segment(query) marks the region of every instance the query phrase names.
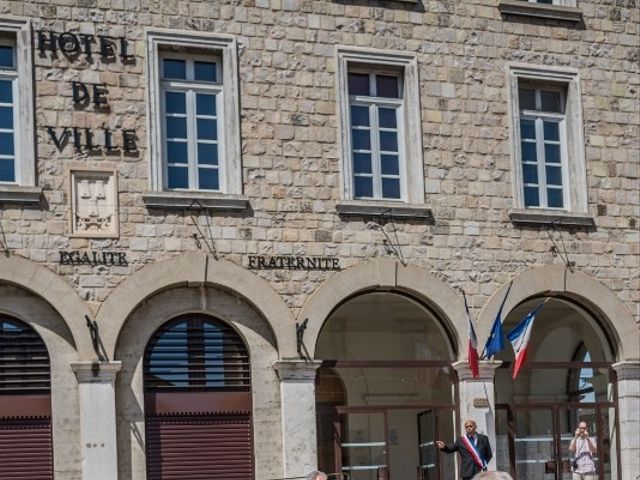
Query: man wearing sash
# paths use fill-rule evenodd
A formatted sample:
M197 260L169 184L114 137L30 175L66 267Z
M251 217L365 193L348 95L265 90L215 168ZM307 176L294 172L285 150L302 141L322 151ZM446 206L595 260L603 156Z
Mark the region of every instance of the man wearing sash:
M469 480L473 478L476 473L486 470L488 464L492 457L492 453L488 437L482 434L476 432L477 426L476 422L472 420L467 420L464 425L465 433L453 443L447 444L439 440L435 443L442 452L449 453L459 452L461 461L460 472L462 480Z

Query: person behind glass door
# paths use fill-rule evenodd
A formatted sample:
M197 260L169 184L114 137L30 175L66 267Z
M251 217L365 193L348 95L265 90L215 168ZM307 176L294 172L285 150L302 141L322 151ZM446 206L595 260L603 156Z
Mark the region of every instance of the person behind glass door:
M596 452L596 444L589 436L586 422L580 422L575 432L574 438L570 441L569 449L573 454L573 480L592 480L596 478L596 471L595 462L593 456Z
M492 457L492 453L488 437L482 434L477 433L477 423L473 420L468 420L464 422L465 434L450 444L446 444L440 440L436 441L437 448L446 453L450 453L459 452L461 460L460 472L463 480L471 480L474 475L486 469L488 464Z

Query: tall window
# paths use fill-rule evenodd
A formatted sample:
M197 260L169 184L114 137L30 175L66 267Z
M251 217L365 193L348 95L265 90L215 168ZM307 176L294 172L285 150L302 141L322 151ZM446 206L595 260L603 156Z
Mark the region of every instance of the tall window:
M403 202L420 205L425 203L424 172L421 126L422 128L417 60L414 55L393 51L338 47L338 94L340 113L340 127L342 154L342 196L347 202L373 204L377 202Z
M16 155L17 151L16 144L16 138L17 110L18 78L15 43L0 40L0 183L16 183Z
M159 30L147 32L148 73L149 83L149 144L151 167L151 192L167 192L163 198L182 199L176 205L189 204L192 192L208 192L218 194L242 194L239 124L239 104L236 42L233 37L207 33ZM211 195L217 199L222 195Z
M521 159L522 163L524 203L525 207L565 208L563 173L566 171L564 151L566 147L564 92L558 88L529 86L525 84L519 87Z
M512 154L514 209L511 213L512 219L521 216L527 221L545 221L543 217L556 218L563 217L564 221L587 225L590 221L587 197L587 183L580 86L580 79L577 70L562 68L530 66L525 64L513 64L509 69L510 118L512 122Z
M206 190L220 191L220 159L222 147L219 125L223 121L221 113L222 93L219 70L221 63L214 57L186 57L167 55L162 57L162 93L164 116L164 154L166 173L166 187L170 189Z
M35 187L35 129L33 97L33 66L31 60L32 33L29 20L9 17L0 17L0 195L1 201L24 203L36 203L40 201L40 189Z
M351 140L354 198L359 199L381 198L386 199L400 199L404 197L403 179L401 175L402 153L400 140L403 131L402 118L403 101L402 96L402 76L396 73L350 71L348 75L349 103L351 128L350 132Z

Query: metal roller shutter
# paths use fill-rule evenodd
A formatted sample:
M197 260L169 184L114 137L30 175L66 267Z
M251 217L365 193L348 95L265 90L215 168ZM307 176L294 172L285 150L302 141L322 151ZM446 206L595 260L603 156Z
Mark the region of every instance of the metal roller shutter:
M144 366L146 429L147 480L253 480L253 449L251 419L251 393L249 353L243 341L235 331L226 324L216 319L195 314L180 317L167 323L157 330L147 346Z
M0 479L5 480L53 480L53 465L51 423L49 418L42 419L0 419Z
M251 428L250 414L243 415L149 416L146 423L147 434L148 480L253 480Z
M53 455L51 421L50 382L50 363L47 349L39 335L30 327L24 323L5 316L0 316L0 480L53 480Z

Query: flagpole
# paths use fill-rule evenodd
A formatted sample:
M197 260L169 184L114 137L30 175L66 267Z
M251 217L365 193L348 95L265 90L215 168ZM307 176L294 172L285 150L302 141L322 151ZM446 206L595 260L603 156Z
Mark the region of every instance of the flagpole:
M502 312L511 289L513 285L513 279L510 283L496 315L496 317L492 326L489 338L485 344L482 354L480 357L483 361L487 356L487 346L493 341L494 330L496 335L498 334L503 335L501 325L502 327ZM505 347L502 343L500 350L493 352L492 357L499 351ZM500 322L500 329L496 328L496 322Z

